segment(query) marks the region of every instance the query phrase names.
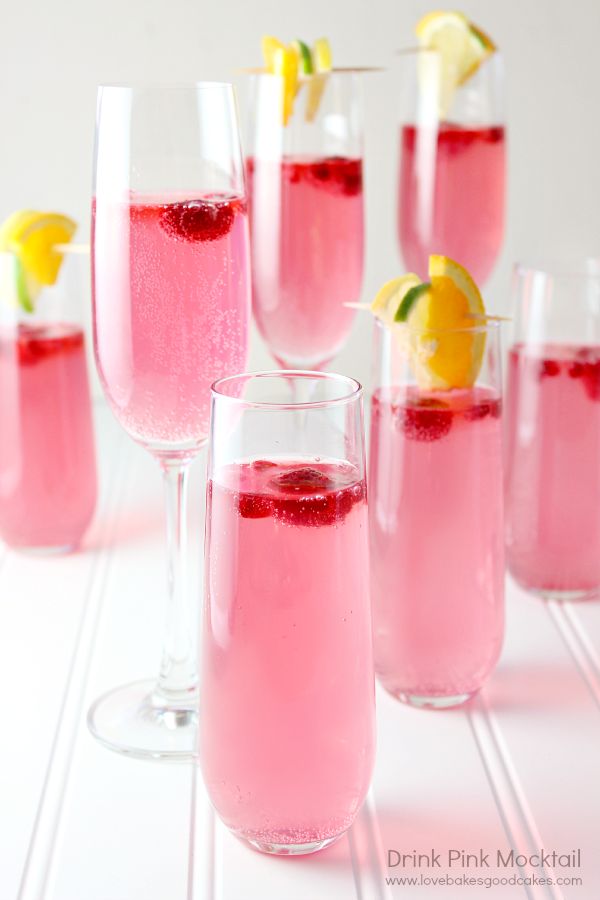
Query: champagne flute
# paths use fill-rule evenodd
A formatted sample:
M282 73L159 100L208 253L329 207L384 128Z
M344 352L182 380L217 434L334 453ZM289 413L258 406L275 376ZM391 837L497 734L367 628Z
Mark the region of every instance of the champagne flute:
M489 278L500 251L504 232L506 164L506 130L504 124L503 86L504 82L502 56L495 51L472 76L450 93L443 81L444 72L439 52L422 49L402 54L402 84L406 86L401 117L398 192L398 239L405 266L422 277L426 277L429 254L442 253L456 260L469 270L479 285Z
M199 83L180 86L110 86L99 89L92 230L95 355L103 388L113 412L128 434L155 457L163 472L166 498L168 559L168 613L162 662L157 682L143 681L115 689L96 701L87 717L92 733L109 748L140 757L189 759L195 742L197 690L192 614L186 594L186 485L189 466L207 440L211 383L216 379L246 368L249 310L248 237L244 178L233 90L230 84Z
M259 330L276 362L284 368L322 369L341 349L350 331L355 313L347 304L358 302L362 284L364 248L362 150L362 104L360 72L345 70L305 77L288 123L281 116L284 79L271 73L252 76L250 155L247 162L252 242L254 316Z

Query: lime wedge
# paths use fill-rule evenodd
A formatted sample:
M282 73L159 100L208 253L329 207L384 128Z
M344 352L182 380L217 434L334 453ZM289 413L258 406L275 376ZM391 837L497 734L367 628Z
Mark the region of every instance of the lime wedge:
M303 75L311 75L314 70L311 51L307 44L300 40L296 40L291 45L298 57L299 65L299 72Z

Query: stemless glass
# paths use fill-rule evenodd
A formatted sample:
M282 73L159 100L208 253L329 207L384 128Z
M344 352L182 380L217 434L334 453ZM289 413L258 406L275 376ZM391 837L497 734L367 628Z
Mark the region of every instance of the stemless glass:
M169 593L166 637L158 682L140 682L109 693L94 704L88 719L93 735L113 749L139 756L189 758L194 744L197 690L191 619L185 584L186 528L186 477L189 464L207 440L211 383L217 378L246 368L249 309L248 236L243 168L232 85L200 83L182 86L102 87L99 95L92 233L95 352L101 381L114 414L128 434L155 457L163 470L166 491Z
M401 65L405 94L401 116L398 191L398 233L401 252L406 266L424 278L427 274L429 254L443 252L467 268L477 283L485 282L490 275L500 250L504 231L506 162L503 99L503 67L501 55L497 51L448 99L441 78L441 59L436 51L422 50L403 55Z
M27 312L13 302L19 262L11 253L0 253L0 453L0 537L9 545L22 551L45 553L69 552L79 545L95 509L97 486L95 450L84 333L82 323L89 271L89 253L78 245L67 245L59 248L64 257L57 284L43 288L33 312Z
M528 590L545 598L563 600L596 598L600 589L600 261L590 260L571 266L557 264L538 268L517 264L514 275L515 339L510 352L507 388L506 493L506 540L508 568L515 580Z
M375 329L375 390L372 398L369 476L372 599L374 605L375 669L384 687L400 700L418 707L441 708L459 705L480 689L498 659L503 638L504 604L501 426L501 379L498 323L489 323L462 331L428 333L433 344L452 335L452 341L484 341L482 368L474 387L448 390L423 389L416 385L409 358L389 328L378 322Z
M368 790L374 755L374 684L368 574L368 546L361 386L349 377L289 370L222 379L213 386L206 539L206 594L203 630L202 701L200 712L200 754L207 790L220 817L233 832L264 852L287 855L309 853L331 844L350 827ZM312 396L311 402L291 403L290 396Z
M355 312L344 304L358 301L362 283L364 251L362 153L362 103L360 74L348 70L307 77L296 99L293 113L286 126L282 119L283 78L265 73L252 78L250 156L247 161L252 246L254 315L261 334L278 364L288 368L322 368L339 352L351 328ZM315 91L320 92L318 106L314 107Z

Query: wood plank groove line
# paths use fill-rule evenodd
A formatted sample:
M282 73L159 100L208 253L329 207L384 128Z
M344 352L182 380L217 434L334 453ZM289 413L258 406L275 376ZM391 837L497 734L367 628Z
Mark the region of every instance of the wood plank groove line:
M511 848L517 853L528 856L544 846L540 833L500 730L484 696L479 694L467 709L466 713L496 804L502 824ZM562 892L555 885L525 885L524 890L529 900L565 900ZM544 877L555 880L554 871L548 867L540 867ZM520 873L525 877L532 874L520 866Z
M216 900L222 896L222 889L217 895L217 880L218 876L216 860L216 831L215 814L205 795L198 764L193 763L188 870L187 900Z
M600 660L593 645L585 631L584 627L572 605L551 600L546 602L547 611L568 649L579 672L587 686L596 704L600 709Z
M391 900L391 890L385 883L382 844L374 810L374 800L370 791L354 824L348 834L350 857L355 885L357 900Z
M52 746L20 883L18 900L43 900L49 885L65 796L68 787L70 766L77 737L87 682L104 596L104 589L111 559L111 542L119 517L119 500L126 482L128 456L117 447L114 452L111 482L108 490L105 512L106 518L100 533L100 541L90 573L77 630L74 646Z

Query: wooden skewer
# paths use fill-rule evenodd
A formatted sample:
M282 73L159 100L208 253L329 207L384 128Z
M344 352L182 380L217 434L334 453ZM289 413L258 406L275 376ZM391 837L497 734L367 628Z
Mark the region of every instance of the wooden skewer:
M82 255L90 253L90 245L82 243L67 243L65 244L56 244L53 248L57 253L64 254L71 254Z
M383 67L370 67L335 67L330 70L312 73L315 75L320 75L325 76L334 73L362 73L383 72L387 70ZM246 67L233 70L237 74L272 74L264 67ZM300 72L299 79L313 77L310 75L306 75Z

